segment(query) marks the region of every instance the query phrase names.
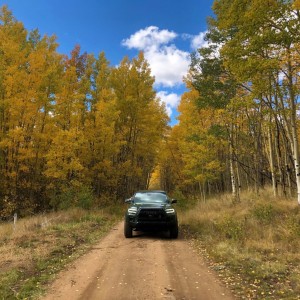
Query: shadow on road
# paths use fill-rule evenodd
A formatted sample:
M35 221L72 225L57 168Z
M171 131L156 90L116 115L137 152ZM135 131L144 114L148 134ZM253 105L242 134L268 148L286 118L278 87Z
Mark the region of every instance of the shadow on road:
M166 240L171 241L175 239L170 239L169 234L169 232L165 231L167 232L148 231L144 232L140 231L133 231L133 235L132 238L141 239L147 239L158 240L156 239L162 240ZM178 239L181 239L181 235L179 233Z

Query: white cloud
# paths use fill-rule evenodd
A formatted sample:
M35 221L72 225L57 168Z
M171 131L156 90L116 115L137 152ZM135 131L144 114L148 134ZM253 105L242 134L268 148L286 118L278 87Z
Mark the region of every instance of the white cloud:
M164 30L159 30L159 28L155 26L150 26L143 29L142 29L131 35L130 38L122 40L122 45L127 47L130 49L134 48L145 51L148 51L153 48L158 48L161 46L159 45L167 44L173 40L177 37L177 34L172 31Z
M157 97L161 100L161 102L165 103L167 112L170 118L173 109L176 109L180 101L180 96L175 93L169 93L166 91L160 91L157 93Z
M205 40L205 35L208 33L206 32L200 32L199 34L195 36L191 36L191 48L194 50L196 50L202 47L208 46L208 42L206 41Z
M182 84L183 77L187 74L190 62L190 53L178 49L174 44L170 44L178 35L172 31L166 30L159 30L159 28L155 26L150 26L146 28L139 30L128 38L122 41L122 45L127 47L130 49L134 48L143 51L146 59L149 62L152 74L155 78L155 84L158 86L173 87Z
M160 91L157 92L157 96L161 101L165 103L167 112L170 118L180 102L180 95L170 92L172 87L183 85L183 77L187 75L190 63L190 52L182 50L178 48L179 43L175 44L175 42L182 42L188 43L192 52L203 46L207 45L207 43L204 39L206 32L201 32L197 35L184 34L178 35L177 33L165 29L161 30L155 26L150 26L138 31L122 41L122 45L130 49L136 49L144 52L145 57L149 64L152 74L155 78L155 85ZM161 90L165 88L169 91Z
M153 76L155 76L155 80L157 85L161 85L167 87L173 87L179 85L183 83L183 78L187 73L189 67L190 61L190 54L178 49L174 46L165 46L155 50L151 49L150 51L145 52L145 57L149 63Z
M179 36L175 32L165 29L161 30L155 26L150 26L136 32L126 39L122 40L122 45L130 49L142 50L148 62L149 62L152 74L155 78L155 82L156 86L169 87L169 88L183 84L183 78L188 72L190 61L190 52L181 50L174 44L175 38L180 38L183 40L190 40L190 46L193 51L208 44L204 39L206 32L201 32L197 35L183 34Z

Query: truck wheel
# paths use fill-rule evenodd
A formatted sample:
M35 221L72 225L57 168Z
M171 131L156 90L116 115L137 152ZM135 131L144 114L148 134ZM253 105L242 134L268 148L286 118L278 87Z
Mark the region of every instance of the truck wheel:
M127 238L131 238L132 236L132 229L130 225L126 220L124 223L124 236Z
M170 238L172 239L176 239L178 236L178 224L174 225L172 228L171 226L170 233Z

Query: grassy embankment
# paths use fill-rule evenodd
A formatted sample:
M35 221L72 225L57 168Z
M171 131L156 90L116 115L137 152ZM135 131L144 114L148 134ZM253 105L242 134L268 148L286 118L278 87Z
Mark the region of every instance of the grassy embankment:
M31 299L35 298L42 293L45 287L66 264L78 257L88 250L92 244L97 242L121 217L123 213L122 206L111 207L102 210L90 211L85 211L81 209L76 209L43 215L18 220L15 230L12 223L0 224L0 299Z
M216 199L211 199L204 202L199 201L194 207L181 213L181 229L197 248L206 258L212 269L216 271L225 284L241 299L300 299L300 209L295 199L291 200L282 198L274 200L270 192L265 191L258 195L249 193L242 195L240 203L233 204L228 195L221 196Z

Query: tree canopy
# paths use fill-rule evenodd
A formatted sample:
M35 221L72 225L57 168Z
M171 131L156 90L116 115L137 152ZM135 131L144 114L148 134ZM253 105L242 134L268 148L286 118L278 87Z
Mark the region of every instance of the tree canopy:
M123 59L118 67L111 67L103 52L98 57L82 52L80 46L76 45L69 56L57 53L58 45L54 36L41 36L37 30L28 33L21 22L17 21L7 7L3 6L0 12L0 191L0 216L5 216L15 211L25 213L51 208L57 209L80 204L84 199L92 196L109 198L112 202L129 196L135 189L144 189L148 187L150 175L153 170L161 139L167 127L168 118L164 107L159 100L153 87L154 81L149 66L142 53L132 60L127 57Z
M174 169L176 165L182 164L182 168L178 169L178 178L185 178L180 183L174 179L174 189L184 189L190 192L207 193L231 190L236 201L241 189L253 189L257 191L271 183L275 197L279 193L292 197L297 190L299 204L300 202L299 135L299 32L300 26L299 1L274 0L268 1L250 0L215 0L213 7L215 17L208 20L209 29L206 36L207 45L197 50L191 57L191 65L186 81L187 92L183 95L179 109L181 114L179 118L180 122L172 131L171 140L176 142L176 146L160 164L164 170Z

